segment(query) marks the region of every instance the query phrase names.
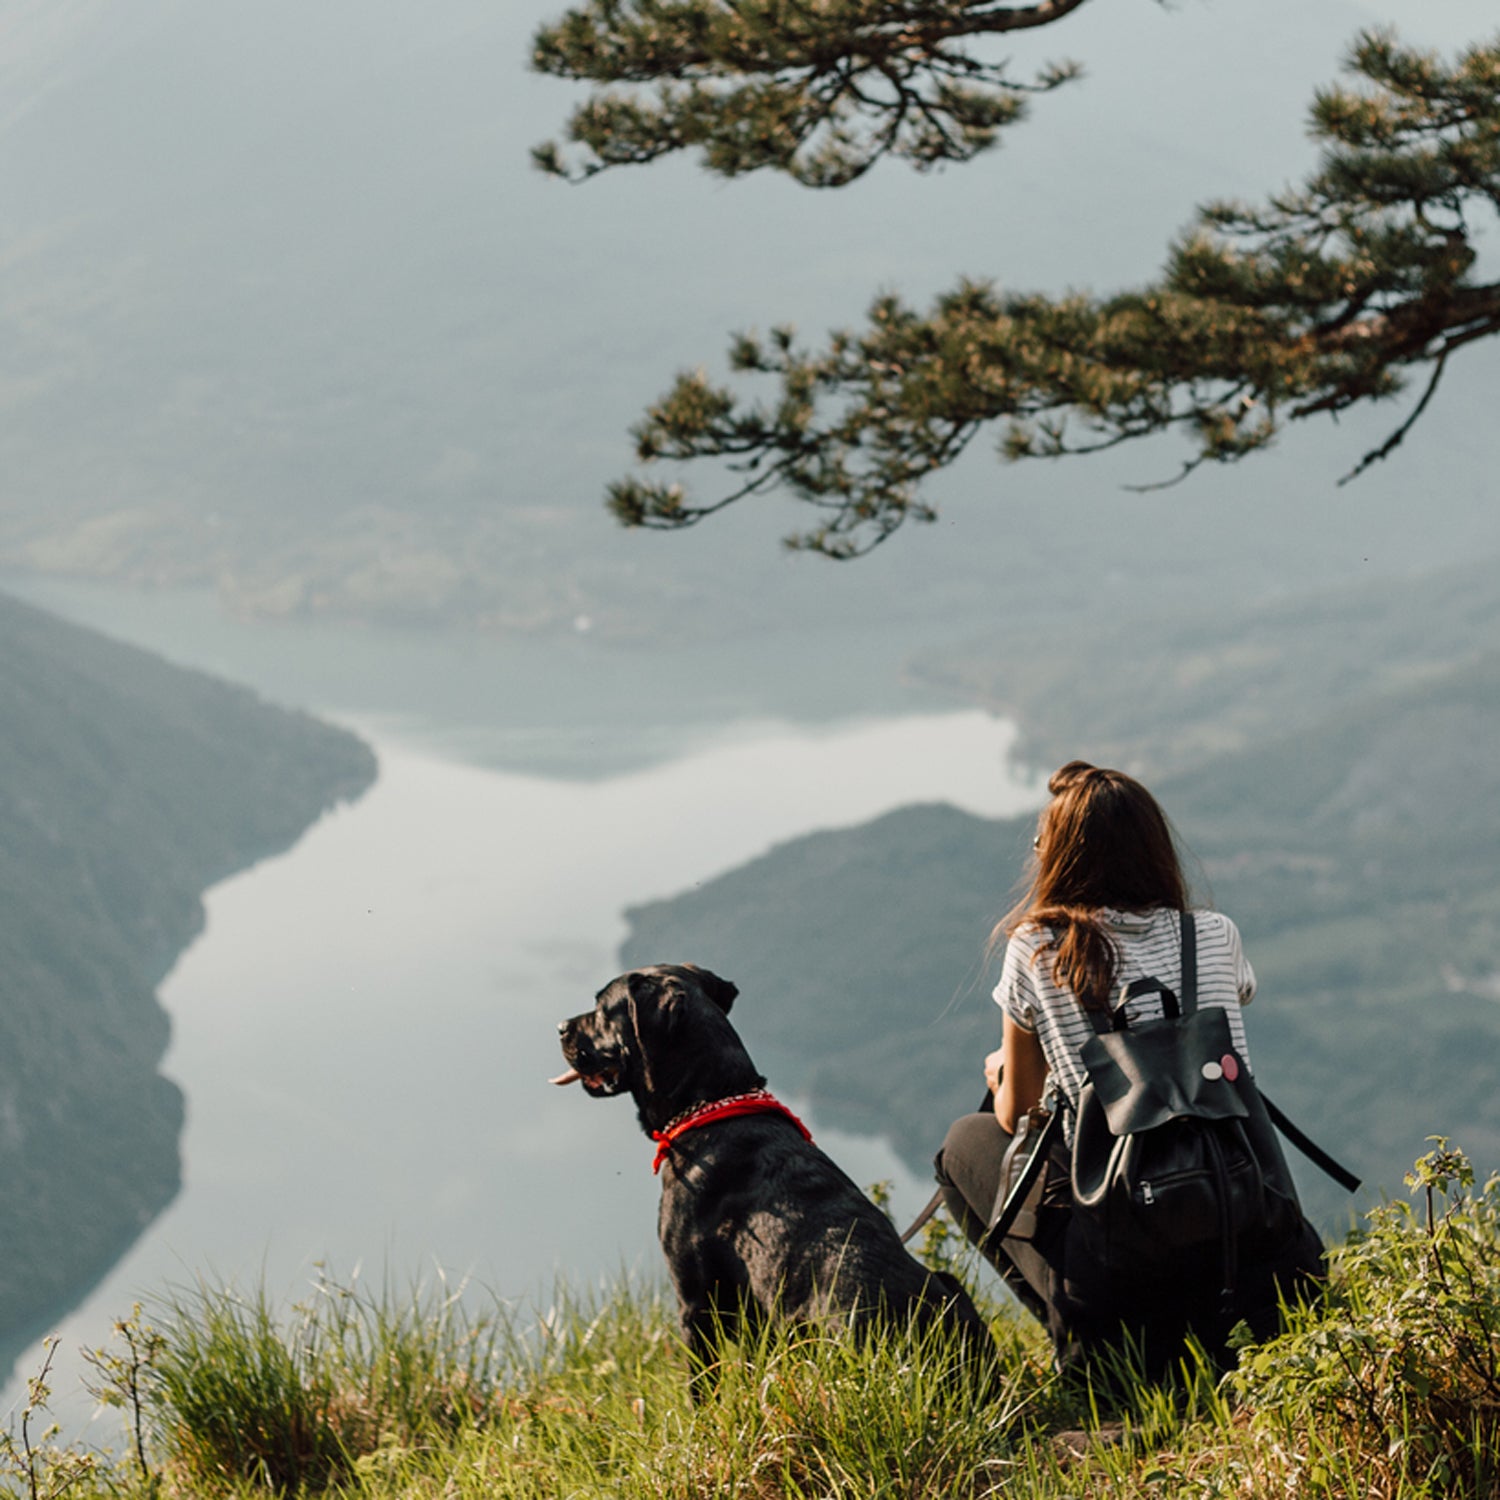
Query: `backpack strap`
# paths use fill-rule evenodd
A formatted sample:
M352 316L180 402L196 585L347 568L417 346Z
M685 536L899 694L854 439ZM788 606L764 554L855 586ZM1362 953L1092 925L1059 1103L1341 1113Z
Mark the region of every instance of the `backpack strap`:
M1001 1240L1008 1234L1029 1192L1035 1184L1049 1157L1053 1143L1061 1132L1066 1101L1059 1091L1053 1090L1050 1096L1050 1114L1021 1172L1006 1198L998 1214L986 1233L985 1239Z
M1181 948L1181 966L1180 997L1182 1014L1191 1016L1197 1008L1197 962L1196 921L1191 909L1184 909L1180 914Z
M1260 1098L1272 1122L1286 1139L1304 1155L1347 1191L1352 1193L1360 1187L1361 1180L1315 1143L1282 1112L1264 1092L1260 1090Z
M1272 1122L1285 1138L1310 1160L1347 1191L1354 1192L1360 1187L1360 1179L1309 1138L1266 1096L1263 1090L1257 1090ZM1182 998L1184 1011L1189 1014L1196 1006L1196 927L1190 911L1182 912Z

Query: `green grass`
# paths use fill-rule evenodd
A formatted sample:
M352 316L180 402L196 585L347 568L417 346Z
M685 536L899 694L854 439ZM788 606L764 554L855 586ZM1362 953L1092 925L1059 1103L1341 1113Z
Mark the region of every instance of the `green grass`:
M323 1276L302 1300L278 1307L264 1293L202 1284L120 1322L113 1347L95 1358L93 1387L121 1408L126 1440L119 1456L54 1447L44 1429L45 1373L0 1449L0 1483L25 1500L295 1495L384 1500L637 1496L676 1500L716 1497L1091 1497L1379 1500L1482 1500L1500 1487L1500 1178L1476 1187L1467 1161L1440 1141L1410 1179L1418 1201L1384 1204L1337 1253L1328 1293L1317 1306L1289 1310L1281 1338L1241 1352L1240 1368L1221 1379L1189 1357L1169 1386L1146 1386L1123 1366L1109 1383L1127 1395L1105 1408L1087 1385L1059 1382L1040 1330L1011 1308L988 1306L1004 1369L997 1388L981 1393L953 1374L953 1351L937 1339L891 1335L862 1345L817 1328L770 1329L726 1348L714 1392L694 1405L669 1299L658 1286L625 1284L591 1295L558 1294L549 1307L507 1305L447 1286L371 1289Z

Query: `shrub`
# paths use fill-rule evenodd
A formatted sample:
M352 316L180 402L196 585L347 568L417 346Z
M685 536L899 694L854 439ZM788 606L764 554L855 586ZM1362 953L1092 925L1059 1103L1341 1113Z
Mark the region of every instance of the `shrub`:
M1433 1149L1406 1179L1421 1203L1388 1202L1369 1213L1366 1230L1334 1253L1330 1288L1323 1306L1295 1316L1291 1332L1246 1356L1237 1377L1237 1387L1255 1409L1257 1425L1299 1458L1310 1492L1377 1497L1420 1494L1492 1496L1500 1476L1500 1175L1477 1189L1470 1161L1438 1136ZM1358 1458L1348 1486L1340 1477L1351 1454Z
M56 1351L55 1340L47 1339L41 1369L27 1381L27 1393L20 1406L18 1422L0 1433L0 1484L7 1492L24 1494L28 1500L56 1500L95 1479L98 1469L97 1455L57 1443L58 1425L47 1420L51 1370Z

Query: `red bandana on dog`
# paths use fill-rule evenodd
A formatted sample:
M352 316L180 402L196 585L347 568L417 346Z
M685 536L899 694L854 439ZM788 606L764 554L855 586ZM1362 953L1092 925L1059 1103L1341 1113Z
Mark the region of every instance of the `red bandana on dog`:
M719 1120L739 1116L762 1113L780 1114L794 1124L808 1142L812 1137L806 1126L766 1089L758 1089L701 1105L671 1121L663 1131L652 1131L652 1137L658 1144L652 1168L654 1175L658 1174L674 1143L681 1135L700 1126Z

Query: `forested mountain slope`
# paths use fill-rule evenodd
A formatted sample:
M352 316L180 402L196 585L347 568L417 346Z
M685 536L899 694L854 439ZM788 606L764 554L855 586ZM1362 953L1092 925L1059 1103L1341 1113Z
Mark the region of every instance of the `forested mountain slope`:
M1483 649L1495 634L1452 629L1446 658L1435 647L1407 672L1390 626L1384 654L1334 692L1323 680L1328 655L1347 635L1350 601L1337 601L1282 632L1269 713L1265 694L1235 692L1236 675L1265 672L1263 651L1232 651L1236 621L1197 630L1199 651L1218 662L1213 673L1169 689L1182 638L1175 629L1139 651L1132 670L1157 685L1156 710L1136 729L1136 701L1103 664L1056 649L1052 669L1070 682L1064 704L1049 701L1044 735L1027 725L1051 765L1072 754L1141 766L1195 857L1195 886L1238 920L1262 986L1249 1023L1254 1061L1268 1091L1309 1132L1348 1159L1374 1189L1394 1190L1430 1132L1455 1136L1485 1169L1500 1166L1500 853L1500 655ZM736 1017L773 1084L804 1095L830 1124L888 1134L908 1161L923 1170L951 1115L978 1104L981 1055L999 1042L999 1017L987 996L999 964L984 962L989 928L1009 904L1029 851L1033 819L990 822L942 806L905 809L858 829L808 836L689 894L632 911L625 962L693 959L732 977L745 992ZM1159 753L1176 727L1207 742L1217 725L1236 750L1196 758ZM1326 1221L1348 1207L1306 1167L1298 1173ZM1475 618L1479 581L1450 579L1451 611ZM1232 726L1212 701L1245 705L1245 722ZM1433 623L1396 600L1386 603L1415 628ZM1420 600L1442 614L1437 582L1421 585Z
M373 754L354 736L68 624L0 595L0 1101L0 1346L34 1333L56 1305L102 1273L176 1192L182 1101L176 1088L156 1072L169 1035L154 989L204 920L200 894L214 882L293 843L327 808L364 790L376 774Z
M1344 708L1440 679L1500 646L1500 558L1484 557L1461 566L1265 601L1255 607L1227 604L1211 614L1195 609L1154 608L1110 608L1107 596L1087 591L1072 613L1087 623L1061 630L1056 621L1009 620L1004 630L913 655L913 675L1018 720L1021 735L1016 754L1028 763L1051 767L1086 748L1095 761L1158 775L1206 763L1215 755L1313 728Z

